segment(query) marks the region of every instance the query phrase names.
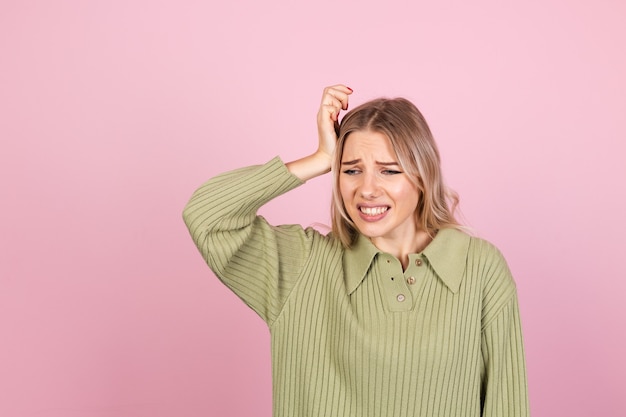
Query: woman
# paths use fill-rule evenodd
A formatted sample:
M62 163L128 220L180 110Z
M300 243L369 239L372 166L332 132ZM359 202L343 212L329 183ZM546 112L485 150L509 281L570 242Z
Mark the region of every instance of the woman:
M515 286L503 257L493 245L464 233L452 214L455 198L442 183L439 155L426 121L412 103L402 99L369 101L346 114L339 126L339 112L347 109L351 88L338 84L325 89L318 115L319 149L312 155L284 165L278 157L263 165L240 169L215 177L197 190L184 210L184 219L197 246L216 275L266 321L271 331L274 415L289 417L338 416L460 416L527 416L528 412L524 357ZM333 232L327 236L296 225L272 226L255 213L263 204L314 177L332 170L334 177Z

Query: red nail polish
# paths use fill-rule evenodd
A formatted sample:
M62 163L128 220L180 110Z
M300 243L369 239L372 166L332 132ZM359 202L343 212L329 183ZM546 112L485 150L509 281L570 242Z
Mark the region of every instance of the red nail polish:
M347 89L351 91L349 92L353 92L353 89L349 87L346 86Z

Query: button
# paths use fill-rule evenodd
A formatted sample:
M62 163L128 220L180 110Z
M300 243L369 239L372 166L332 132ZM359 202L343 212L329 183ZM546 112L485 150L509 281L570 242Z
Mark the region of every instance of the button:
M400 294L397 295L397 300L398 302L402 302L405 301L406 297L404 296L406 295Z
M415 264L417 266L421 266L422 264L422 260L420 259L416 259Z
M411 285L415 284L416 280L415 277L412 276L407 278L407 282L410 286Z

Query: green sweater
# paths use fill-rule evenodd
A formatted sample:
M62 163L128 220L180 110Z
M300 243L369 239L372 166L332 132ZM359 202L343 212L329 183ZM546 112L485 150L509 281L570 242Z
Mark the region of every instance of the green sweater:
M395 416L468 417L479 416L502 417L529 416L523 346L515 285L505 261L499 251L487 242L453 229L442 229L423 252L410 255L410 265L404 271L398 259L378 249L362 236L353 248L345 250L337 239L297 225L272 226L255 213L265 202L302 184L277 157L264 165L245 168L219 175L201 186L193 195L185 209L183 217L198 248L215 274L268 324L271 334L274 417L388 417Z

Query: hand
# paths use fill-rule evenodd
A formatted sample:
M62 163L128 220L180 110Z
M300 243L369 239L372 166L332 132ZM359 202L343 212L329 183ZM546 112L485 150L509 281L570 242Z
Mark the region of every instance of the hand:
M319 142L318 148L316 152L308 156L286 164L289 171L300 179L304 181L326 173L331 170L332 156L336 146L337 139L338 119L340 111L348 109L348 96L352 93L352 89L343 85L337 85L325 88L317 117L318 134Z
M318 153L321 153L330 159L336 146L339 123L338 123L340 111L348 109L348 98L353 90L345 85L334 85L324 89L320 107L317 116L318 136L319 140Z

